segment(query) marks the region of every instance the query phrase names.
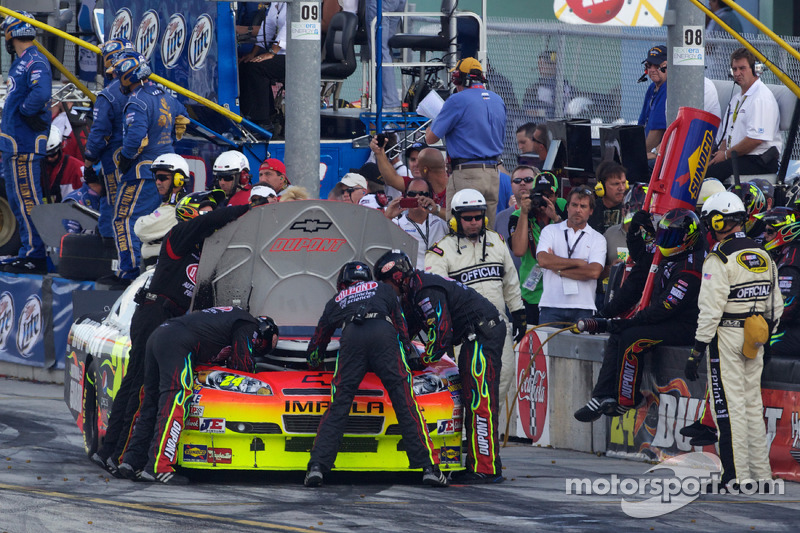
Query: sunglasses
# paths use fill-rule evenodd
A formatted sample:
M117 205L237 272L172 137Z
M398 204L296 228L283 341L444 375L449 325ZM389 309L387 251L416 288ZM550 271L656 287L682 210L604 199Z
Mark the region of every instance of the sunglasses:
M406 194L407 197L412 198L420 196L430 198L431 196L430 192L424 191L407 191Z
M661 67L657 65L656 65L648 63L645 66L645 71L649 70L651 67L656 69L663 73L667 72L667 67Z
M164 181L171 180L172 176L169 174L160 173L155 175L155 180L158 181Z
M535 178L533 177L525 177L523 178L514 178L512 181L513 183L518 185L524 182L524 183L529 184L533 182Z
M217 178L218 180L223 181L232 181L236 178L234 177L236 176L228 174L230 175L218 175Z
M343 193L346 193L352 195L355 191L364 190L363 188L356 188L351 187L343 189Z
M470 216L464 215L460 216L461 221L469 222L482 220L486 216L482 214L480 215L474 215Z

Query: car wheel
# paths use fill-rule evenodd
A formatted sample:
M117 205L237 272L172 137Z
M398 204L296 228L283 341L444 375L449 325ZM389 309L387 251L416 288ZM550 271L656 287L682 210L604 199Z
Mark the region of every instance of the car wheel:
M96 363L93 359L92 362L88 365L84 379L82 411L83 409L83 423L82 432L84 440L84 446L88 456L92 456L99 448L98 409L96 382L97 378Z
M19 252L21 245L17 222L12 210L6 198L0 197L0 255L9 255L16 256Z

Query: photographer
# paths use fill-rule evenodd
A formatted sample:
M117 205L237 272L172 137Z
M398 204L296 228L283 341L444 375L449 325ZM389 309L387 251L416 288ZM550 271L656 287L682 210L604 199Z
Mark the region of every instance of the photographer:
M542 271L535 257L535 252L541 231L547 224L560 222L564 217L565 200L556 198L557 180L554 175L548 172L540 174L534 178L534 171L531 167L519 166L512 173L512 187L518 188L519 207L511 216L508 224L512 252L521 259L519 273L521 290L529 324L537 324L539 320L538 306L542 293Z
M425 179L413 179L409 184L405 196L393 199L386 208L385 213L387 217L392 219L396 224L419 242L416 265L419 270L424 269L426 252L448 233L448 227L445 221L431 212L435 207L431 185Z

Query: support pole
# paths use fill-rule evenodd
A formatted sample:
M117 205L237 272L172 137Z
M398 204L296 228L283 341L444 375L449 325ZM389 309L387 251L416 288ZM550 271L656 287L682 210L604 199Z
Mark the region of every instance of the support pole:
M690 0L672 0L671 4L674 17L666 17L664 21L674 18L674 22L668 25L668 63L667 124L671 123L676 119L679 107L691 107L704 110L704 61L705 51L704 20L703 13L693 7Z

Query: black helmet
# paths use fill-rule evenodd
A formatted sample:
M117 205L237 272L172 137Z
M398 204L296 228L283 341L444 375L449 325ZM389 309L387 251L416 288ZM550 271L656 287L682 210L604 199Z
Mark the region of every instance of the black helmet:
M224 191L217 189L208 191L194 192L183 197L178 203L176 207L176 216L179 222L189 220L199 216L201 207L210 206L215 210L224 201L225 197Z
M402 286L403 281L413 273L414 269L411 261L407 254L399 250L392 250L382 255L376 262L374 266L375 280L389 282L399 287Z
M372 281L372 274L369 266L364 263L356 261L346 263L341 269L337 279L337 290L341 291L353 284L362 281Z
M779 253L785 245L795 240L800 234L800 212L788 207L777 207L755 216L764 222L765 226L765 232L764 247L767 251Z
M687 252L694 251L701 243L700 218L691 210L679 208L668 211L659 222L655 238L655 242L664 257L676 258Z
M279 333L279 328L271 318L267 316L257 316L258 325L257 336L254 342L253 351L258 355L265 355L271 352L278 339Z

